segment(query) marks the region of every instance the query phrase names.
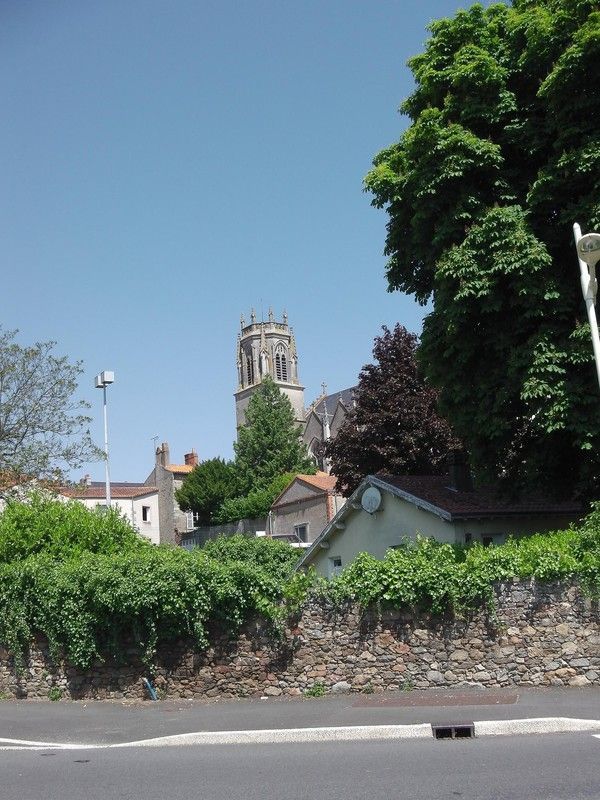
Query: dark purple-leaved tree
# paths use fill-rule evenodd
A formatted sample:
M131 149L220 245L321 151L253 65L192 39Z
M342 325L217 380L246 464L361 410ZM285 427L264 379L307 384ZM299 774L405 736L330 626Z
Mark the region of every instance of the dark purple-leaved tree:
M446 471L446 458L449 450L458 446L447 422L437 414L437 391L428 385L419 372L416 357L418 338L398 323L392 332L384 326L382 335L375 339L373 351L375 363L365 365L361 370L353 408L335 438L326 445L326 453L331 463L332 472L337 478L337 489L347 496L351 494L365 476L382 471L392 474L438 474Z

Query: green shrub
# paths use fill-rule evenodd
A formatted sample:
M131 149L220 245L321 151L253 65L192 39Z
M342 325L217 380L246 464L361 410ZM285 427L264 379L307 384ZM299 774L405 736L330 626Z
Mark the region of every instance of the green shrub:
M438 615L446 610L461 611L493 602L493 586L495 582L516 578L531 577L544 582L568 579L577 576L586 592L593 597L600 597L600 513L596 508L580 528L509 540L501 546L483 547L480 543L467 547L453 546L422 538L401 548L390 550L381 561L363 552L324 590L329 597L337 601L347 598L357 601L364 607L377 603L385 603L395 607L418 608Z
M5 510L0 515L0 563L9 563L42 552L58 559L87 551L106 554L140 550L150 545L138 535L129 523L116 510L100 509L90 510L78 501L63 502L39 493L32 493L26 502L9 501Z
M304 695L308 697L321 697L325 695L326 691L325 685L319 681L315 681L312 686L304 690Z
M241 536L221 537L191 552L178 548L147 545L116 513L90 512L78 504L61 504L35 497L30 504L10 504L0 522L0 640L22 665L32 638L39 633L47 638L52 659L64 658L72 665L87 669L97 659L128 657L126 649L134 643L150 670L158 645L189 639L198 649L205 649L214 631L235 635L243 624L259 615L281 630L282 617L298 610L310 590L337 602L356 601L364 607L380 603L438 613L476 608L493 602L493 583L515 577L551 581L576 577L589 596L600 597L600 510L596 507L579 528L515 540L498 547L455 547L424 538L390 552L381 561L364 552L337 578L327 583L313 573L291 573L299 552L287 544L268 539Z
M240 562L258 567L271 577L282 581L290 576L298 559L298 551L286 542L275 540L268 537L258 537L239 534L232 536L222 535L208 542L201 548L203 553L223 564L230 564L234 562Z
M56 660L64 656L68 662L83 668L108 655L120 657L128 643L133 642L138 648L145 662L150 664L159 643L190 637L200 649L207 647L211 625L233 635L246 620L257 614L269 619L277 619L280 584L254 565L237 562L222 564L198 550L190 553L182 549L149 547L140 551L109 556L89 553L79 554L68 560L59 561L42 554L0 566L0 640L8 645L11 651L22 659L34 633L42 633L48 640L52 657Z

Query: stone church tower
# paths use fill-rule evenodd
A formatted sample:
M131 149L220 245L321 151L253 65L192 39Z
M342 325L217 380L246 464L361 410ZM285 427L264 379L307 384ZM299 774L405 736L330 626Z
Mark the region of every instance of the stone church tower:
M243 315L241 319L241 331L238 335L237 351L238 388L235 394L237 429L245 424L245 412L250 398L265 376L269 375L280 389L290 400L297 423L304 425L305 419L304 396L304 387L300 384L298 376L298 360L294 335L288 324L287 314L283 312L283 322L276 322L270 308L267 321L257 322L254 310L252 310L250 324L246 325Z

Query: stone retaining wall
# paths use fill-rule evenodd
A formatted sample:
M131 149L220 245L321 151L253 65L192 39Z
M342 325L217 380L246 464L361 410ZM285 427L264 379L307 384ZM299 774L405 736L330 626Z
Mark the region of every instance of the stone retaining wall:
M355 606L337 610L325 603L311 602L279 641L261 623L250 624L234 643L221 639L205 653L194 653L184 642L158 654L153 680L160 697L229 697L299 695L321 684L328 690L363 692L435 687L446 688L473 685L491 687L523 685L600 685L600 615L597 602L586 599L575 584L540 584L516 581L496 587L497 611L493 618L483 610L464 620L432 618L397 612L361 614ZM144 698L142 678L146 673L134 649L128 653L127 665L101 664L86 672L51 664L45 647L40 643L33 649L26 673L16 676L9 653L0 650L0 692L7 696L48 697L50 691L65 698Z

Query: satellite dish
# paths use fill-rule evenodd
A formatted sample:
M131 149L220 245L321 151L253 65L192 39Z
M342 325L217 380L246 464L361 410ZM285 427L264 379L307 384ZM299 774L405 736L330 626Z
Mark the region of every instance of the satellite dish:
M376 512L380 507L382 498L379 490L373 486L369 486L363 493L361 499L361 506L367 513L372 514Z

